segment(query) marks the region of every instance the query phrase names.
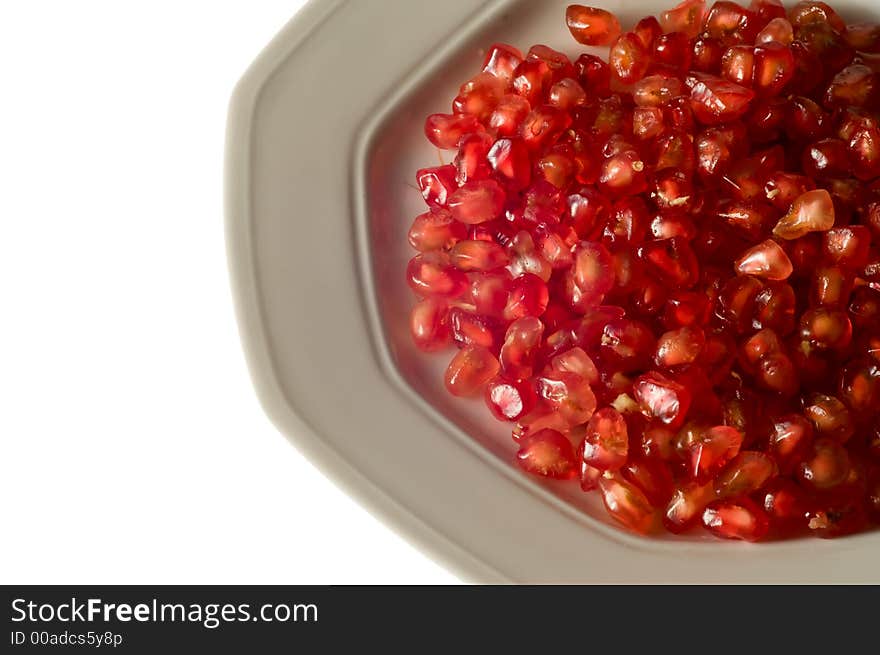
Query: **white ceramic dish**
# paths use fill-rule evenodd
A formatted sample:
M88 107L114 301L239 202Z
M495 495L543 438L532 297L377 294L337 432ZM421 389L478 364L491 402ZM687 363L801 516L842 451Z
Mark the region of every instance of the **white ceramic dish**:
M523 46L543 42L573 54L578 50L563 26L564 1L486 0L312 0L263 52L238 85L231 103L227 138L226 193L228 250L241 332L254 383L264 408L280 430L342 487L412 541L468 580L489 582L880 582L878 532L835 541L808 540L750 545L692 539L640 539L613 528L596 500L560 485L542 484L512 467L509 429L492 421L483 408L450 398L441 388L441 361L417 353L409 342L405 317L412 300L402 275L409 253L403 234L423 203L411 180L415 169L436 161L437 153L421 136L424 115L446 109L458 83L479 69L482 46L499 39ZM603 2L627 23L673 1ZM856 8L857 0L835 3Z

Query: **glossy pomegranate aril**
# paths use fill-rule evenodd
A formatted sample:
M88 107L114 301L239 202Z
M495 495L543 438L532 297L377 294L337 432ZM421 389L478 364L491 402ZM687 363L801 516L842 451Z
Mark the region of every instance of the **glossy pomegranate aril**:
M540 376L536 381L538 394L543 401L571 425L579 425L588 421L596 409L597 403L595 395L587 381L577 374L559 371L551 371Z
M760 45L775 42L785 46L790 45L794 39L793 29L791 24L785 17L777 17L770 20L761 30L756 37L755 45Z
M666 332L659 337L654 355L654 363L658 366L664 368L671 368L682 365L694 363L700 356L706 342L705 334L700 327L683 327L682 328Z
M678 426L682 424L690 408L692 398L692 394L686 387L663 374L652 371L636 378L633 384L633 396L645 415L667 425Z
M583 310L600 304L605 296L614 286L613 261L610 253L605 246L597 242L582 242L574 249L574 263L566 278L569 292L569 301L574 308Z
M468 282L464 273L453 267L447 254L439 251L433 251L420 254L410 260L407 269L407 280L411 289L421 296L437 296L449 298L454 298L463 294L467 288Z
M865 53L880 53L880 24L874 23L857 23L855 24L847 25L844 36L848 44L856 50Z
M422 300L413 307L410 317L410 328L412 337L415 344L419 349L428 352L441 350L451 345L451 335L449 323L447 302L441 298L429 297Z
M789 11L788 15L789 19L794 26L801 27L806 25L819 23L828 25L835 31L840 33L844 32L846 27L844 22L838 14L826 3L817 1L802 1L795 4Z
M747 111L751 102L755 96L754 91L725 79L704 73L691 73L686 81L691 90L690 96L692 109L696 118L704 125L714 125L738 119Z
M797 298L794 290L790 284L767 282L755 298L755 304L751 327L758 330L771 329L782 335L789 335L796 327L796 318Z
M616 369L627 372L643 369L650 363L652 353L655 347L655 338L650 328L645 324L639 321L627 319L619 319L609 322L604 328L601 339L601 355L606 362L613 364Z
M517 421L526 416L534 409L537 399L533 386L530 381L510 379L499 377L489 382L486 387L485 396L486 403L493 415L501 421Z
M799 332L802 339L809 342L812 346L819 349L840 350L845 348L850 344L852 337L852 325L845 312L825 307L821 307L805 312L801 318Z
M451 195L448 202L448 208L454 218L459 221L466 224L474 224L486 222L495 218L502 212L506 197L504 191L498 183L492 180L477 180L467 182Z
M467 272L477 271L482 272L498 269L507 265L508 259L506 252L501 246L494 242L481 240L459 240L450 251L450 261L458 269Z
M649 51L636 34L632 32L627 32L616 39L611 47L609 55L609 64L613 77L623 84L633 84L642 78L648 70L650 59Z
M509 137L518 135L522 122L532 109L529 103L524 97L514 94L507 94L501 97L488 120L488 127L490 131L500 137Z
M500 179L511 185L515 189L521 189L527 187L531 179L531 162L528 149L520 139L501 138L497 140L487 152L487 160L492 169Z
M871 238L868 228L858 225L851 226L831 229L824 233L822 246L824 260L830 264L851 269L863 268L868 262Z
M641 534L646 534L652 532L656 519L655 512L644 493L637 487L618 476L600 478L598 483L605 507L610 515L627 528Z
M855 431L855 427L853 419L848 408L836 397L823 394L814 394L805 403L804 414L811 421L817 436L831 438L841 443L848 441Z
M463 224L453 219L451 213L443 209L439 208L421 214L415 218L408 234L408 241L413 248L421 252L426 252L450 248L458 241L466 237L467 229Z
M763 96L779 94L791 80L795 73L795 62L794 57L790 49L784 45L775 42L756 46L754 52L754 64L753 85L757 93Z
M741 451L727 464L714 480L714 487L716 494L719 498L734 498L754 493L760 489L773 477L777 474L777 465L771 457L759 451Z
M426 136L430 142L438 148L448 150L456 149L463 135L476 132L481 128L476 116L466 115L432 114L426 119L424 130Z
M716 497L712 482L702 485L690 482L678 487L674 491L663 516L663 523L667 530L677 534L685 531L697 523L703 511Z
M483 387L499 373L500 365L498 361L486 347L470 345L461 349L452 360L446 370L445 377L445 384L448 391L454 396L472 396L482 391Z
M609 406L596 411L592 416L586 426L585 436L581 448L581 457L584 463L604 471L613 471L618 469L626 463L628 454L628 436L626 423L620 413Z
M851 463L846 449L838 442L829 438L820 438L815 441L807 455L800 465L797 472L799 480L808 488L819 490L829 489L838 486L846 480L851 470Z
M449 312L449 320L453 341L461 346L470 345L476 345L484 347L496 354L503 340L504 329L494 318L469 312L459 307L453 307Z
M516 380L528 378L532 375L535 358L540 347L544 328L542 322L534 316L524 316L512 322L508 328L501 348L499 357L502 370L506 376Z
M660 14L659 20L664 32L682 32L692 39L700 32L705 12L705 0L685 0L675 7Z
M735 263L735 271L741 275L749 275L770 280L780 281L788 278L793 270L793 265L788 256L776 241L769 239L746 251Z
M726 49L720 40L705 36L701 36L693 41L691 66L694 70L705 73L718 74L720 71L721 60Z
M688 447L688 471L691 477L700 484L712 479L738 452L743 440L743 434L736 429L729 426L714 426L700 433L695 442Z
M549 301L549 292L546 283L539 277L530 273L523 273L511 281L508 287L508 300L503 312L504 318L511 321L525 316L541 316L546 309Z
M665 283L674 288L690 288L696 283L699 273L698 263L693 251L685 240L679 237L648 242L639 247L639 255L652 272L656 273Z
M577 464L575 452L568 438L559 432L551 429L544 429L524 436L520 441L520 447L517 453L517 462L522 469L529 473L548 478L563 480L570 479L577 474Z
M809 500L804 490L788 478L776 478L768 484L766 490L760 494L761 501L760 503L770 519L774 530L784 533L795 532L806 527L807 517L809 510Z
M543 100L545 92L552 84L552 75L549 65L538 58L521 62L514 71L510 86L511 90L516 94L522 97L533 107L539 105Z
M611 44L617 38L621 31L620 23L615 15L603 9L573 4L567 7L565 16L568 29L575 40L582 44L598 46Z
M668 66L677 71L687 71L690 67L693 54L693 50L689 37L683 32L675 31L659 35L653 43L653 60L655 64L662 64Z
M718 537L730 539L738 539L748 541L758 541L767 534L769 527L769 519L763 510L754 502L746 498L742 498L735 501L717 501L710 504L704 511L702 515L703 526Z
M723 77L732 82L748 87L752 86L754 72L756 59L756 50L754 46L750 45L737 45L727 48L722 57L721 64L721 72Z
M489 72L482 72L461 86L459 94L453 101L453 113L459 115L465 114L475 116L479 121L484 121L488 118L504 92L505 82Z
M816 189L805 193L795 199L785 216L783 216L773 229L774 235L787 240L796 239L812 232L824 232L833 227L835 220L835 210L830 194L824 189Z
M517 67L524 59L522 52L514 46L502 43L495 43L487 51L484 60L482 70L493 75L508 84L512 78Z
M569 114L556 107L549 105L543 105L533 109L525 118L521 124L520 133L522 140L530 150L537 150L551 143L570 126L572 120Z

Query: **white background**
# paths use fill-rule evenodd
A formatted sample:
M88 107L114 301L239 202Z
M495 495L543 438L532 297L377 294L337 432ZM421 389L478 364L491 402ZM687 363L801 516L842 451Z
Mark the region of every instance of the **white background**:
M0 583L451 583L457 579L398 538L328 482L267 421L255 399L240 349L231 303L223 239L221 181L225 112L232 87L255 55L303 3L298 0L154 0L150 2L56 0L0 3L0 351Z

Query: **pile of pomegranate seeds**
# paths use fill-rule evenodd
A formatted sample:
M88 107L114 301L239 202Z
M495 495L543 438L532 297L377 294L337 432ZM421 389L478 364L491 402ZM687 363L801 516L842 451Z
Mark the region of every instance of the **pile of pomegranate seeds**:
M429 115L424 130L431 144L454 153L453 163L417 171L417 182L429 209L414 220L408 240L418 252L406 269L409 285L421 298L409 318L415 344L426 352L458 347L445 374L446 388L456 396L482 395L495 419L511 422L519 466L533 475L578 482L585 492L598 491L610 515L634 532L685 531L699 524L718 537L751 540L809 534L830 537L862 531L880 522L880 24L848 25L824 2L801 2L786 10L778 0L754 0L748 8L726 1L687 0L659 17L646 17L625 33L617 17L602 9L571 5L564 18L577 43L610 46L608 61L585 53L574 60L544 45L535 45L526 53L503 43L488 48L482 71L463 84L449 114Z

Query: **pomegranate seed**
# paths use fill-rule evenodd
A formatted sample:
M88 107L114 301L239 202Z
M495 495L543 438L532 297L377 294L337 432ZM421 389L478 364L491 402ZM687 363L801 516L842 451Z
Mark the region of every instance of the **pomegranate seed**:
M505 319L512 320L526 316L539 316L543 314L549 302L549 293L546 283L539 277L530 273L525 273L512 280L509 286L508 300L503 313Z
M574 264L566 279L569 300L572 307L584 309L588 307L599 305L604 297L612 288L614 284L613 263L611 255L607 249L601 243L581 242L574 251Z
M601 477L598 483L606 509L611 516L627 528L641 534L647 534L651 532L656 520L654 510L644 493L634 485L619 477Z
M601 339L601 355L605 361L613 364L617 370L628 372L645 368L650 362L652 353L655 347L655 339L651 330L647 325L638 321L626 319L618 319L608 323L605 327Z
M809 510L809 502L805 493L800 487L790 480L785 478L776 478L768 484L761 501L762 506L776 529L781 529L785 532L796 531L800 528L806 527L806 521Z
M526 56L526 61L542 61L547 65L550 71L551 79L551 83L555 83L566 77L572 77L576 74L574 68L568 57L563 53L553 49L545 45L538 44L531 47Z
M426 252L445 249L451 247L458 241L466 237L466 227L453 219L451 213L442 209L437 209L421 214L415 218L408 234L409 243L415 249L421 252Z
M524 58L522 52L513 46L502 43L495 43L487 51L485 56L482 70L493 75L507 83L511 81L514 75L515 70L522 62Z
M786 474L793 472L797 465L808 453L813 437L813 427L811 421L799 414L787 414L774 421L768 445L768 449L778 464L781 471Z
M543 429L523 437L520 441L520 447L517 453L517 462L523 470L529 473L553 479L565 480L574 477L577 473L576 455L570 441L561 433L551 429Z
M729 426L715 426L704 431L698 435L696 441L688 447L689 473L698 483L703 483L712 479L738 452L744 436L737 430Z
M725 48L719 40L706 36L701 36L693 41L692 64L693 70L705 73L716 74L720 72L720 68L721 62Z
M764 453L755 451L741 451L727 464L714 481L715 494L720 498L732 498L751 494L762 488L773 477L777 474L777 466L773 459Z
M470 345L460 349L450 363L445 374L445 384L448 391L454 396L471 396L477 394L493 378L499 373L500 365L498 361L489 350L482 346Z
M746 498L742 498L736 501L717 501L710 504L704 511L702 515L703 526L718 537L730 539L738 539L748 541L758 541L765 536L769 528L769 519L762 509L752 501Z
M718 124L734 120L742 116L747 110L755 95L753 91L740 85L718 77L704 73L691 73L685 81L691 90L691 104L695 117L702 123L708 125Z
M461 346L468 345L478 345L486 348L493 352L497 352L502 340L504 331L497 321L489 317L471 313L459 307L453 307L449 313L449 321L454 341Z
M662 35L663 31L658 20L653 16L647 16L639 21L633 29L633 33L635 33L644 47L650 52L654 44Z
M871 237L867 227L855 225L851 226L831 229L823 234L823 256L828 263L845 268L857 269L865 266L868 261Z
M477 118L470 115L433 114L426 119L424 130L426 136L431 143L438 148L447 150L456 149L462 137L466 134L477 132L480 128Z
M453 113L459 115L465 114L474 116L481 121L488 119L503 93L505 84L502 80L490 73L482 72L461 86L459 94L453 101Z
M814 347L819 349L840 350L847 347L850 343L852 338L852 325L845 312L824 307L810 310L802 315L800 323L800 335L803 340L808 342Z
M748 87L752 86L754 72L756 59L756 48L751 45L738 45L730 47L725 51L721 61L721 72L723 77L734 83Z
M433 208L445 207L449 197L457 186L456 179L456 169L450 165L438 167L419 169L416 175L417 184L427 204Z
M811 1L802 1L794 5L790 10L788 15L791 22L794 26L801 27L806 25L818 23L828 25L837 32L842 33L846 28L845 24L838 14L827 4L823 2Z
M757 35L755 43L758 45L775 42L785 46L790 45L794 39L793 29L791 24L785 17L776 17L769 21Z
M650 372L636 378L633 384L633 394L643 413L650 418L655 418L662 423L672 426L677 426L682 424L690 407L692 395L687 388L658 372Z
M663 523L667 530L677 534L685 531L694 525L699 519L706 506L716 498L712 482L701 486L695 483L687 483L675 489L663 516Z
M844 35L847 42L852 48L864 53L880 53L880 25L873 23L858 23L846 26L846 31Z
M448 202L448 207L453 217L457 220L467 224L473 224L482 223L496 218L502 211L505 201L505 193L498 183L492 180L480 180L476 181L468 181L451 195Z
M575 80L571 78L564 78L552 86L548 95L548 103L565 111L584 105L587 101L587 94L579 83Z
M690 288L696 283L699 273L698 265L695 255L686 241L679 237L674 237L669 239L665 239L649 242L639 247L639 256L647 264L651 271L655 273L667 284L676 288Z
M632 32L627 32L616 39L611 47L609 55L609 65L613 76L623 84L632 84L638 81L644 76L648 69L650 61L649 52L638 36Z
M818 436L831 438L839 442L843 443L850 439L855 430L853 420L847 407L836 397L823 394L813 394L805 404L804 414L811 421Z
M413 308L410 318L410 328L412 337L416 346L423 351L430 352L441 350L451 345L451 335L448 316L448 305L442 298L429 297L422 300Z
M845 448L833 439L825 438L819 438L814 442L810 451L798 468L798 477L807 487L818 490L830 489L839 485L846 480L850 472L851 466L849 457Z
M805 149L802 158L802 168L807 175L814 178L824 178L847 177L850 171L849 166L849 155L846 143L838 139L823 139L815 142Z
M570 125L572 119L567 113L556 107L549 105L543 105L532 110L523 121L520 132L523 141L530 150L537 150L556 140Z
M617 37L621 31L620 23L615 15L605 10L576 4L567 6L566 13L566 23L573 38L580 43L586 45L610 45Z
M528 100L518 95L512 94L506 94L500 98L488 121L488 128L500 137L511 137L518 134L522 123L531 110Z
M679 72L684 72L690 68L693 51L690 40L684 32L677 31L658 35L653 43L653 59L656 64L666 65Z
M543 61L538 58L521 62L514 71L513 78L510 85L514 93L522 97L532 106L538 105L544 99L545 91L552 85L552 74L549 66Z
M512 322L508 328L500 352L500 361L503 372L509 377L517 380L527 378L532 375L534 360L541 343L544 327L542 323L538 318L531 316L525 316Z
M585 438L580 451L583 462L603 471L617 470L626 463L628 452L628 437L626 424L621 414L609 406L598 410L592 416L587 424Z
M583 87L587 92L600 98L607 98L610 94L610 68L607 63L595 55L587 54L582 54L574 63L574 67L577 74L577 77Z
M489 271L504 267L508 262L507 254L501 246L493 242L481 240L460 240L450 250L450 259L453 265L460 270L468 272L475 271Z
M793 271L793 266L788 256L775 240L769 239L746 251L735 263L735 271L741 275L751 275L761 278L778 281L787 279Z
M705 335L702 329L698 327L683 327L679 329L667 332L660 336L654 355L654 362L658 367L669 368L686 364L690 364L696 361L705 345L706 341Z
M528 149L522 141L518 139L503 138L496 141L487 152L487 160L493 171L503 180L509 184L515 189L522 189L528 186L531 179L531 162Z
M655 460L637 456L630 459L623 467L620 472L625 480L640 490L654 508L665 507L672 496L674 485L672 476L667 468L661 463Z
M795 63L794 56L789 48L779 43L772 42L757 46L754 50L754 87L759 95L775 95L781 92L791 80L795 73Z
M503 421L517 421L531 412L535 407L537 400L533 386L530 381L520 380L514 380L498 377L489 382L486 388L485 399L487 405L494 416Z
M823 232L828 230L834 225L835 217L834 206L830 195L825 189L816 189L805 193L795 199L785 216L776 225L773 230L774 235L787 240L796 239L810 232Z
M659 20L664 32L682 32L691 38L697 36L701 28L705 11L705 0L685 0L674 8L661 13Z
M793 288L789 284L768 282L755 298L755 307L751 326L756 330L771 329L782 335L790 334L795 328L796 295Z
M585 379L591 385L599 384L600 376L598 369L593 361L581 347L574 347L553 357L550 364L551 369L555 371L574 373Z
M468 285L467 279L463 273L452 266L448 254L438 251L433 251L420 254L410 260L407 270L407 280L413 291L422 296L439 296L449 298L454 298L463 294Z
M682 84L677 78L660 75L651 75L636 82L633 88L633 99L636 105L643 107L660 107L681 94L682 90Z
M595 395L586 380L577 374L558 371L553 371L540 376L537 380L537 390L539 395L553 410L557 412L571 425L579 425L588 421L595 411L597 403Z

